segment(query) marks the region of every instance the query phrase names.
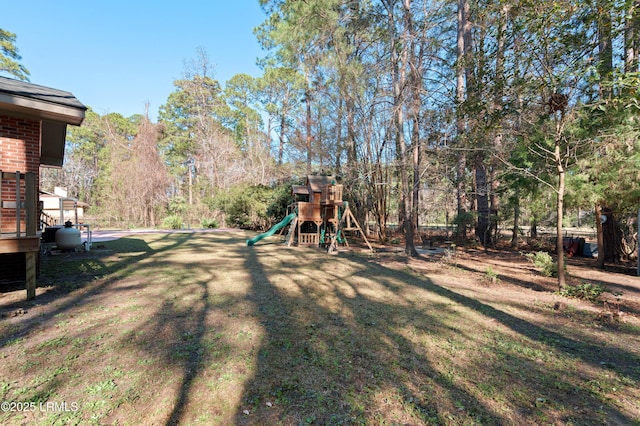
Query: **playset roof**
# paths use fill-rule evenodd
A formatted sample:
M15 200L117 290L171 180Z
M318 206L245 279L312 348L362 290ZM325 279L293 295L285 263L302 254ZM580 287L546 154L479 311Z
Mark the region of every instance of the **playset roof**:
M309 187L305 185L292 185L292 193L296 195L309 195Z
M332 185L336 185L336 177L333 175L328 176L309 175L307 178L307 184L313 192L321 192L323 186Z

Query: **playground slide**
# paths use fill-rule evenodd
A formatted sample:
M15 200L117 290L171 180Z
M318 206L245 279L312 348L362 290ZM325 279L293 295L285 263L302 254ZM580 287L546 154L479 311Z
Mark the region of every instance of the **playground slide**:
M282 221L273 226L270 230L264 233L260 234L255 237L251 239L247 240L247 246L252 246L256 243L264 238L274 235L278 231L286 226L292 221L295 216L296 218L296 213L294 212L285 217Z

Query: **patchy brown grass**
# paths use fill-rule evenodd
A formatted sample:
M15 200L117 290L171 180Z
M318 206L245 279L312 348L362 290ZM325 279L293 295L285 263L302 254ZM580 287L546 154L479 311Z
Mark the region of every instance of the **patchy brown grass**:
M553 279L541 277L524 257L513 252L460 250L449 260L440 255L408 260L399 254L350 252L332 256L315 249L287 248L273 241L247 248L243 232L152 234L105 243L90 253L44 257L41 282L35 302L23 302L24 290L0 295L0 399L23 411L0 411L1 424L402 424L406 425L517 424L640 424L640 327L638 305L640 285L636 276L594 271L589 265L572 260L568 268L572 276L605 286L623 314L602 319L603 304L558 296Z

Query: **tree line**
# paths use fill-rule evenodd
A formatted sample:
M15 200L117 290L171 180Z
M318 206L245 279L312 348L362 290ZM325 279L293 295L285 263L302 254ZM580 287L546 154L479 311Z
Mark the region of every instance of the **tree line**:
M457 239L474 238L487 247L496 243L498 225L512 227L512 243L517 246L522 226L554 225L561 272L563 228L568 221L589 221L597 226L600 266L629 256L622 232L624 226L637 229L637 224L622 221L640 206L638 120L640 2L633 0L552 1L508 0L259 0L267 18L254 32L266 54L259 60L263 73L259 78L239 73L222 86L213 76L207 53L200 50L159 112L158 123L150 123L147 114L126 118L116 114L98 115L90 111L83 126L70 132L64 170L42 181L60 181L77 197L89 203L101 219L153 226L165 220L207 218L214 222L258 228L269 225L286 197L286 184L313 172L340 175L347 197L362 220L373 224L382 241L390 237L389 225L397 224L406 235L406 254L415 255L421 222L429 220L454 223Z

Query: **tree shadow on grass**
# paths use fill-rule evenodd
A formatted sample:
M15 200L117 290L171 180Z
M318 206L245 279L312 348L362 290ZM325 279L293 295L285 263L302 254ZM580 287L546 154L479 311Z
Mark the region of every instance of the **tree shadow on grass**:
M216 404L204 403L199 394L203 389L196 384L210 362L223 362L227 353L210 315L213 311L219 315L215 318L225 317L224 311L234 299L211 293L211 289L218 292L223 284L224 272L229 269L233 252L226 256L206 256L225 247L219 241L235 246L244 241L235 236L213 235L211 239L192 239L191 234L147 236L148 245L142 240L123 241L115 251L117 255L103 265L104 278L88 277L77 290L60 294L38 318L24 318L2 336L1 345L18 344L20 350L29 352L28 361L41 363L42 354L51 351L50 362L58 363L60 373L35 387L26 386L20 398L42 401L57 395L76 395L63 380L82 381L76 385L90 389L78 399L81 408L69 422L90 421L89 416L99 423L117 423L178 424L191 420L204 411L206 416ZM46 373L50 366L39 365L21 376L29 383ZM67 332L56 331L57 324L74 324ZM58 424L67 423L63 417L56 417ZM41 297L34 303L45 304ZM5 390L10 397L14 390ZM105 383L111 390L102 388Z
M632 384L639 382L638 355L616 347L603 347L601 342L578 341L519 318L408 272L391 270L372 261L355 256L333 258L303 249L291 254L291 261L273 260L264 250L253 248L246 252L246 269L251 271L252 287L250 296L266 334L259 350L256 375L248 383L235 419L236 424L301 423L336 424L358 424L379 421L404 424L444 424L453 423L508 424L519 423L534 424L554 414L556 420L584 424L614 419L614 423L632 423L633 419L593 390L588 383L594 379L588 373L578 373L555 363L552 353L583 362L595 369L614 371ZM496 328L484 329L473 323L472 317L492 320ZM518 377L525 370L526 378ZM343 262L347 268L337 268Z
M247 252L246 266L252 273L253 286L251 297L255 304L266 334L259 352L257 375L247 385L242 408L235 417L238 424L285 422L328 424L359 424L382 419L403 424L443 423L446 416L458 412L454 402L471 401L475 409L472 417L487 424L499 424L499 418L479 404L473 396L455 383L455 379L439 374L429 358L420 353L401 331L415 316L420 315L429 332L439 334L448 332L448 327L419 307L401 297L403 306L372 300L358 288L359 276L341 276L331 271L331 260L318 260L318 254L303 254L295 257L302 263L306 257L315 267L301 274L298 268L290 268L295 294L273 282L270 273L273 269L266 266L254 249ZM451 404L439 404L429 392L434 389L446 394ZM382 284L391 293L399 291L392 283ZM334 299L332 303L324 298L328 293Z
M101 423L140 422L173 424L225 420L238 424L348 424L371 423L414 424L472 424L600 423L632 424L634 419L616 407L607 394L605 374L619 377L624 386L634 386L639 381L638 355L596 340L568 338L559 330L551 330L459 293L409 271L397 271L360 256L331 256L309 249L288 250L280 246L247 247L238 235L222 241L191 239L190 235L154 238L152 250L130 253L115 264L116 273L68 294L43 315L41 322L69 321L78 326L84 313L99 317L59 338L41 342L45 345L56 344L63 369L21 397L47 399L64 388L64 380L87 371L100 381L106 367L134 375L122 379L118 396L88 396L84 399L113 401L104 410L87 408L83 415L96 417ZM103 333L102 325L114 320L108 342L82 346L90 355L69 350L75 340L87 342ZM3 335L2 346L11 338L27 335L33 325L18 322L18 328ZM52 338L35 333L25 340L26 361L39 346L38 338ZM245 331L254 332L255 339L239 341ZM128 320L121 335L117 330L121 319ZM585 368L573 368L572 359ZM13 363L23 361L11 353ZM230 290L234 280L242 284ZM154 404L157 412L145 411ZM230 407L218 408L229 400ZM137 304L146 304L137 312Z
M159 393L170 400L169 412L159 420L166 425L175 425L197 421L214 423L220 411L217 407L225 404L209 396L217 393L211 390L212 383L223 368L211 366L233 361L231 344L227 343L230 338L226 322L233 322L228 316L234 309L229 305L242 303L237 297L224 294L225 272L232 271L241 254L229 252L224 256L213 255L210 259L202 260L208 254L225 248L215 240L197 240L197 242L182 244L182 252L193 252L193 256L187 255L178 261L168 252L154 258L153 268L175 272L172 282L168 286L161 285L162 291L158 296L158 309L137 326L130 347L140 350L153 360L155 375L169 373L169 380L158 378L157 386L168 386ZM228 237L227 245L236 246L244 242L244 238Z
M135 310L121 310L121 306L129 306L129 297L142 292L155 284L138 278L148 266L155 267L151 258L170 258L173 252L189 243L189 235L146 237L153 241L153 249L143 240L120 241L116 256L107 261L94 257L76 260L65 266L69 271L62 281L73 280L77 286L72 290L52 291L49 297L38 297L29 303L25 315L14 320L10 326L4 325L0 341L0 347L16 344L22 346L22 351L28 355L25 360L35 366L12 378L24 381L26 387L16 390L25 401L43 401L69 391L65 382L84 375L85 370L91 379L78 385L87 387L90 392L77 401L81 411L70 413L57 413L59 424L66 423L64 416L90 416L97 419L116 414L117 410L102 411L101 394L108 400L115 399L109 392L109 386L117 386L112 379L96 383L90 382L105 377L94 370L117 373L122 368L113 357L115 353L136 337L135 331L120 335L117 324L123 321L122 314L135 315ZM204 328L201 323L208 307L194 303L193 311L188 313L197 324L195 328L181 329L188 326L176 320L183 312L171 312L170 306L163 306L171 317L162 317L173 326L177 326L178 334L192 343L179 359L183 369L183 378L176 403L168 418L177 423L191 384L199 368L200 341ZM78 316L95 315L109 319L105 326L95 319L77 321ZM55 331L58 326L67 322L84 325L77 328ZM2 421L6 421L14 413L3 413ZM11 389L6 387L4 397L12 395ZM107 357L99 357L102 346L106 352ZM52 364L41 364L46 356ZM77 423L81 417L73 417L70 422ZM86 353L77 353L77 348L85 348ZM206 286L201 285L205 292L203 299L207 301ZM162 322L153 317L151 323ZM78 365L75 359L84 359ZM122 401L130 397L125 395Z
M205 361L208 357L205 353L204 337L207 331L206 317L211 308L207 281L195 281L199 291L196 299L187 310L176 309L171 303L165 301L162 310L164 320L158 322L155 326L157 331L161 330L168 326L175 329L173 334L181 338L180 347L166 353L169 357L182 358L181 362L183 372L178 394L166 425L179 425L185 413L192 389L194 381L201 372ZM158 337L163 338L159 333Z
M159 250L152 250L144 240L132 238L124 238L104 246L109 247L115 245L115 250L109 250L108 255L116 251L119 255L116 260L105 261L99 252L94 256L79 256L74 259L74 254L70 253L63 258L52 258L44 262L42 273L39 279L39 286L51 287L50 291L40 294L34 299L29 301L23 300L14 301L0 306L0 312L10 312L18 308L23 309L28 313L31 308L50 305L55 307L39 314L37 322L31 321L30 315L25 315L24 321L19 321L15 331L9 335L0 335L0 347L4 346L7 341L28 333L30 328L40 323L44 323L72 308L81 305L86 301L108 290L116 281L128 276L135 270L137 263L146 259L160 252L173 250L179 247L187 241L188 236L184 235L177 238L168 245ZM170 236L162 235L158 238L165 241ZM112 273L118 273L110 278L107 276Z
M81 409L67 422L92 421L103 423L157 423L178 424L207 408L198 395L202 388L194 387L208 362L222 362L227 353L208 315L215 310L220 318L234 299L211 293L210 288L218 292L224 284L224 273L229 269L233 252L223 256L216 255L225 245L237 246L245 240L230 232L230 235L214 234L211 239L192 239L192 235L152 235L142 239L118 240L118 245L104 244L104 249L113 248L107 258L98 256L75 259L64 266L65 278L52 273L60 282L73 281L78 286L72 290L51 291L51 298L39 297L29 303L23 316L1 325L0 347L15 345L3 352L14 365L29 364L29 370L18 368L3 378L0 397L11 397L15 394L27 401L43 401L62 395L77 399ZM11 413L0 413L0 422L15 420ZM23 383L23 389L15 389L7 383ZM61 414L53 420L60 424L67 423ZM147 413L149 403L159 412ZM79 397L73 386L81 388Z
M139 257L152 250L144 240L133 238L123 238L118 240L94 245L94 251L60 251L53 254L40 254L40 260L39 275L37 281L37 288L45 290L38 292L36 299L26 301L21 293L26 289L24 280L15 282L13 286L3 286L0 292L5 293L13 293L6 298L12 301L5 303L0 303L0 312L7 312L18 307L22 308L51 302L83 288L95 281L136 261ZM110 259L116 252L119 257L117 261Z

